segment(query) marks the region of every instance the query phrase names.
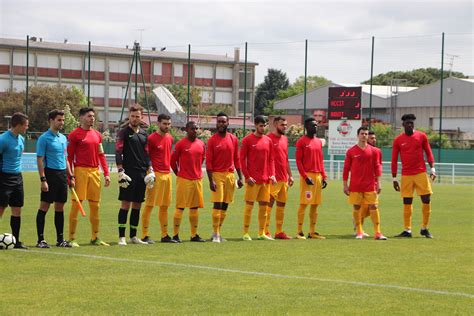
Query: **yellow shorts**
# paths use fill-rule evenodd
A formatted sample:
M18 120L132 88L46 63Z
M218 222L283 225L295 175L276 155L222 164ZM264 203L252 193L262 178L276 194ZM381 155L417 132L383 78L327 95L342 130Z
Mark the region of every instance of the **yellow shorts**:
M300 204L307 205L320 205L322 201L321 195L322 187L322 177L321 173L312 173L310 172L306 175L313 180L314 184L312 185L308 185L303 177L300 177Z
M423 172L416 175L402 175L401 180L401 190L400 190L402 198L412 198L415 189L418 196L432 194L432 190L431 185L429 178L427 174Z
M235 187L235 177L233 172L213 172L212 177L216 185L216 192L211 191L211 202L223 202L229 204L233 202L233 199Z
M360 205L358 206L365 205L377 205L378 203L378 196L376 192L375 191L373 192L350 192L350 194L348 198L348 203L352 205Z
M171 201L172 178L170 173L166 173L154 172L155 176L155 182L153 188L151 189L147 186L146 193L146 200L145 202L146 206L169 206Z
M194 209L195 208L204 208L203 193L202 180L189 180L181 177L177 177L176 186L176 207L181 209L188 208Z
M256 201L261 202L269 202L270 198L270 184L256 184L250 185L246 183L245 197L245 201L254 202Z
M288 184L285 180L285 182L278 182L275 184L271 184L270 193L271 197L277 202L286 203L286 202L288 198Z
M98 202L100 201L101 193L101 181L99 168L77 167L74 168L75 184L75 190L80 201L88 200Z

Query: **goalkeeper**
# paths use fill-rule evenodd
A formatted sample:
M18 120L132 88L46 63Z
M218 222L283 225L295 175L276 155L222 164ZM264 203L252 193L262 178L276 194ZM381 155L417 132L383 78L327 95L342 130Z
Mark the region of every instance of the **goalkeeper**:
M139 223L141 203L144 201L146 186L153 187L155 178L147 151L147 135L146 131L140 128L143 109L140 105L136 104L129 108L129 112L128 125L123 128L117 133L116 148L116 162L118 170L119 188L119 198L121 205L118 215L119 245L123 246L127 245L125 235L128 213L131 206L130 223L130 243L137 244L148 244L137 237L137 228Z

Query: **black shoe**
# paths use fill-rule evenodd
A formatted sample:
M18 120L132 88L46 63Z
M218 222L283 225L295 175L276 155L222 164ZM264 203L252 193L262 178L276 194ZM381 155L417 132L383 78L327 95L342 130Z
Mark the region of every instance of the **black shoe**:
M16 249L27 249L29 248L22 243L23 242L17 241L14 246L13 248Z
M411 231L407 231L405 230L403 231L399 234L394 236L397 237L406 237L411 238L412 236L412 235Z
M146 236L146 237L142 239L142 241L147 243L150 244L155 244L155 241L153 240L148 236Z
M421 229L420 232L421 235L427 237L425 238L430 238L430 239L434 237L430 234L430 233L428 229Z
M173 239L175 243L181 243L182 241L180 239L178 234L176 235L174 235L172 239L172 241Z
M69 244L69 242L65 240L64 240L61 241L56 243L56 247L69 248L73 247Z
M178 243L178 240L177 242L174 238L173 240L169 235L165 235L167 236L161 238L161 242L164 243ZM178 238L179 240L179 237Z
M50 247L46 241L44 240L39 241L36 245L36 248L50 248Z
M205 242L205 240L201 238L197 233L196 235L189 240L192 242Z

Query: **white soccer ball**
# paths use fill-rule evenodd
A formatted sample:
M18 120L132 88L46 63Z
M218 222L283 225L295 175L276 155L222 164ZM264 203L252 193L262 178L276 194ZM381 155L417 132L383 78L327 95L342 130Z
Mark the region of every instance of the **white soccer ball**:
M0 249L1 249L5 250L13 248L16 242L16 240L14 236L12 234L8 233L2 233L4 234L0 234Z

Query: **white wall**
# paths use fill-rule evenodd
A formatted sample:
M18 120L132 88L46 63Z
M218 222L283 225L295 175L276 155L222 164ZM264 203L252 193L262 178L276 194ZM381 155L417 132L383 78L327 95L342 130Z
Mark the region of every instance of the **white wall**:
M0 49L0 64L5 65L10 65L10 52L6 51L1 51ZM26 57L26 54L25 55Z
M13 65L16 66L26 66L26 52L16 51L14 51L13 58ZM29 55L29 65L32 66L34 65L34 56L31 52Z
M128 74L130 70L130 66L129 61L128 59L111 59L109 62L109 70L110 72L119 73L126 73ZM138 72L140 75L140 67L138 64ZM135 72L135 66L134 64L133 75Z
M93 71L104 72L105 68L105 59L98 58L92 57L91 60L91 71ZM88 71L88 58L86 58L85 61L85 71Z
M82 70L83 62L81 57L73 56L67 56L63 55L65 56L61 56L61 67L62 69L75 70Z
M217 91L216 94L215 99L215 103L218 104L232 104L232 92Z
M216 79L220 79L231 80L233 79L233 68L220 66L217 66L216 71Z
M214 74L214 71L212 66L196 65L195 66L195 78L199 78L212 79Z
M60 66L59 65L58 55L44 54L38 54L37 57L37 66L39 67L56 69Z

